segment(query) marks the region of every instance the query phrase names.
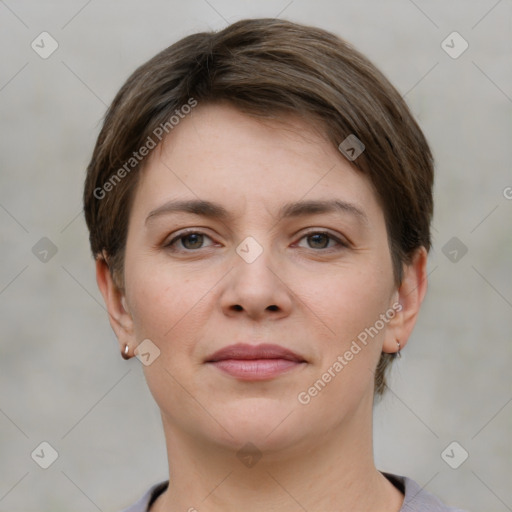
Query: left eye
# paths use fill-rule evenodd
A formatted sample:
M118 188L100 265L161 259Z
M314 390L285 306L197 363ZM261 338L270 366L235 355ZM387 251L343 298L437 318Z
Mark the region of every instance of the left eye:
M319 249L324 249L332 247L338 245L343 246L347 246L343 242L332 235L328 233L324 232L313 232L315 233L310 233L302 237L301 240L307 240L308 248Z
M206 242L208 241L212 242L212 239L208 236L202 233L198 232L187 232L175 237L167 244L167 248L168 247L176 249L175 245L179 240L181 247L176 250L182 249L189 250L199 249L212 244Z

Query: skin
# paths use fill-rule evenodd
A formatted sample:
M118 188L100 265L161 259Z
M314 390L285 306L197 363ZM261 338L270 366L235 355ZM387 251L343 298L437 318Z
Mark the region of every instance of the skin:
M381 352L396 352L398 339L403 350L411 333L426 290L426 249L419 249L410 265L404 267L404 279L396 288L383 213L370 184L310 123L291 117L282 122L257 120L226 104L198 105L148 158L139 183L130 215L126 248L123 291L117 288L104 261L97 260L97 280L122 350L127 343L131 357L140 341L148 338L160 349L160 356L144 369L147 383L161 411L169 462L170 488L157 499L151 511L254 511L399 511L404 497L375 467L373 459L372 424L374 372ZM236 342L277 344L289 348L307 361L296 368L269 380L245 383L204 362L214 351ZM398 300L403 308L306 406L297 400L298 393L308 390L366 328L371 326ZM280 208L288 202L339 199L359 209L366 219L347 210L278 219ZM172 200L201 199L221 204L231 216L223 220L186 212L151 213ZM238 245L251 235L264 251L250 264L235 252ZM243 464L236 453L250 441L262 457L252 468ZM207 236L175 239L186 227ZM332 237L310 235L327 231Z

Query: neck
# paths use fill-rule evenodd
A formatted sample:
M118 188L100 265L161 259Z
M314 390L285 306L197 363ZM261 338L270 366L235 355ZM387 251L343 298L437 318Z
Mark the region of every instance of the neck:
M305 510L368 511L399 512L404 497L375 467L373 459L371 407L368 428L361 428L361 422L356 420L310 437L306 436L286 448L277 448L260 444L258 452L244 457L237 448L230 448L223 444L213 444L210 439L204 439L178 428L163 416L169 463L169 488L156 501L150 512L198 511L203 512L260 512L266 510L277 512L295 512L300 509Z

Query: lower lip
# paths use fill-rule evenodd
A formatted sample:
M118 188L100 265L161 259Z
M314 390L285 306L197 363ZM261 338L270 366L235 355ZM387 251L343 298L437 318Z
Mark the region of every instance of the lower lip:
M302 365L300 362L281 359L263 359L247 360L228 359L209 363L224 372L232 376L242 380L263 380L272 378L287 372Z

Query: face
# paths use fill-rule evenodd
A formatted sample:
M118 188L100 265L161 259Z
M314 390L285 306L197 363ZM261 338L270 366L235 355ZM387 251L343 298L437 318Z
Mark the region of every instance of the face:
M199 106L179 123L160 149L153 152L142 173L131 210L125 257L125 296L123 302L129 318L130 342L133 348L147 338L159 349L161 355L144 369L148 385L161 410L165 427L203 440L238 447L249 441L269 449L306 443L323 434L359 421L370 421L375 366L383 349L397 346L393 332L398 294L395 286L383 212L366 177L354 169L332 145L304 121L290 118L284 123L258 121L226 105ZM235 351L216 363L213 353L235 344L255 346L267 343L278 347L249 361L246 353ZM278 348L290 350L294 355L280 353Z

